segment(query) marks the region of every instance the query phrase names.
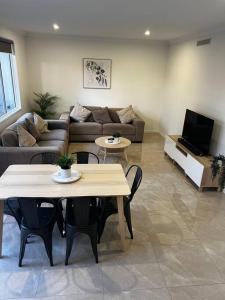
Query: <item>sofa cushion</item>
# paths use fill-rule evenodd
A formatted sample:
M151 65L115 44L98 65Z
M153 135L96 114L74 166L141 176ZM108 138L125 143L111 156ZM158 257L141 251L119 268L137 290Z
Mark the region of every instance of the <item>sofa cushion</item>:
M18 137L19 147L31 147L36 146L36 140L27 130L22 127L24 126L18 125L17 127L17 131Z
M90 135L95 134L99 135L102 134L102 125L98 123L89 122L86 122L82 123L72 123L70 124L70 128L69 130L72 135L76 134L80 135L78 134Z
M85 122L88 117L91 113L91 111L90 111L78 103L76 103L73 108L71 112L70 113L70 117L74 120L78 122Z
M62 129L54 129L42 134L41 135L39 139L41 141L56 140L63 141L67 141L68 137L68 134L66 130Z
M29 133L37 140L40 138L40 134L35 125L31 120L26 118L25 121L26 128Z
M114 123L111 123L107 124L103 124L103 135L112 135L117 132L118 132L122 135L131 135L135 134L135 127L133 125L129 124L122 124Z
M16 123L25 123L25 120L28 119L33 122L34 122L34 117L33 113L27 113L23 114L20 118L17 119Z
M36 127L36 128L40 134L43 133L48 132L48 122L39 116L38 114L34 113L34 123Z
M51 140L49 141L38 141L38 143L37 143L39 147L57 147L62 155L63 154L66 152L66 145L64 141L55 140Z
M17 132L15 127L15 130L13 130L5 129L1 135L2 145L4 147L18 147L19 145ZM18 126L17 124L16 128Z
M130 105L130 106L119 111L117 111L117 113L121 122L121 123L126 124L131 122L136 117L132 107L132 105Z
M111 118L111 120L115 123L121 123L119 117L117 113L118 110L120 110L122 109L108 108L109 114Z
M91 111L91 113L86 120L86 122L95 122L94 118L93 117L93 111L101 109L101 107L99 106L86 106L84 107Z
M107 106L106 108L103 108L96 110L93 111L92 114L95 121L96 122L101 124L112 123L112 121L109 114Z

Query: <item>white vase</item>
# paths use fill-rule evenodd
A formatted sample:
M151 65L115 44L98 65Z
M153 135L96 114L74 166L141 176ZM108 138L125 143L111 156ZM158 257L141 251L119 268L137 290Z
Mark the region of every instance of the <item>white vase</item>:
M67 178L71 177L71 169L64 169L60 168L59 173L58 173L61 178Z
M120 138L118 137L114 137L114 143L119 143L120 142Z

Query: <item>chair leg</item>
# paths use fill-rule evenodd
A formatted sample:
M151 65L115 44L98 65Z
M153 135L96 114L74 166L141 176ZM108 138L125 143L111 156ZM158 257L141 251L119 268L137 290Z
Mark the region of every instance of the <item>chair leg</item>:
M65 224L63 215L62 211L63 213L63 207L61 201L58 205L57 201L54 202L57 207L56 212L56 220L59 231L61 235L61 237L65 237L65 228L64 224Z
M45 246L48 257L50 262L50 266L53 266L52 248L52 233L50 230L49 232L43 235L42 236Z
M71 253L72 248L73 244L74 235L72 234L70 234L70 231L69 233L67 229L66 240L66 252L65 265L68 265L68 260Z
M105 226L107 218L103 216L98 223L98 243L100 243L100 240L104 231Z
M98 263L98 258L97 243L97 236L96 232L91 232L89 235L91 242L93 253L94 254L96 263Z
M65 237L64 221L64 219L62 213L58 208L56 214L56 219L58 228L61 235L61 237Z
M133 239L133 233L131 219L130 205L129 205L125 208L124 212L128 228L128 229L130 233L131 239Z
M21 232L20 250L19 257L19 267L22 267L22 261L24 256L25 250L27 239L28 233L22 229Z

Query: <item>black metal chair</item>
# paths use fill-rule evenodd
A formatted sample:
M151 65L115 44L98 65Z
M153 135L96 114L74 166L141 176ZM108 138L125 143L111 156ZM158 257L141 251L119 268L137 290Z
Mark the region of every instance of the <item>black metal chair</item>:
M41 152L43 153L38 153L32 156L30 160L29 164L56 164L60 155L56 153L52 152Z
M131 194L128 196L124 197L124 214L128 228L128 229L130 233L131 239L133 239L133 232L132 228L131 215L130 204L133 198L141 183L142 179L142 170L139 166L135 165L131 165L126 174L126 178L130 173L130 172L136 168L136 170L135 174L131 188ZM118 213L117 203L115 197L109 198L111 199L100 198L100 204L99 202L100 210L100 215L98 227L98 241L100 244L100 240L103 233L107 218L111 215L114 214Z
M30 160L30 164L56 164L60 156L59 154L52 152L41 152L43 153L38 153L32 156ZM64 218L62 213L63 209L62 203L57 200L59 199L49 198L45 198L46 202L48 202L50 201L56 205L56 219L59 230L62 237L66 236L65 235L64 224Z
M76 157L76 160L77 164L88 164L91 158L93 158L97 163L98 165L99 163L99 159L97 155L91 152L83 151L78 151L80 152L75 152L71 154Z
M38 153L32 156L29 162L29 164L55 164L60 156L56 153L52 152L44 152L42 153ZM15 198L10 200L10 205L11 207L8 206L7 202L4 203L4 214L12 216L16 219L18 225L20 228L21 218L21 213L19 205L17 198ZM63 232L64 228L63 223L64 225L64 220L62 214L58 209L57 211L58 219L58 226L61 234L63 237ZM13 210L11 208L12 206ZM56 201L58 200L53 200ZM61 209L62 211L62 206Z
M53 266L52 249L52 234L53 230L56 220L56 208L55 204L48 202L47 203L52 205L52 207L43 207L38 204L46 203L46 199L36 198L17 198L21 212L22 217L20 229L21 229L20 253L19 256L19 267L21 267L27 241L27 238L32 235L36 235L41 237L43 239L48 257L49 257L50 265ZM11 199L8 199L7 202L8 206L13 210L13 208L11 205Z
M22 217L21 210L19 206L19 204L17 198L11 198L10 203L10 207L7 202L8 201L4 201L4 214L9 215L15 218L16 221L20 229Z
M77 232L83 233L88 235L90 239L92 247L93 253L94 254L96 263L98 263L97 240L98 215L98 211L96 205L93 205L93 199L90 197L78 197L76 198L67 199L66 212L66 240L67 238L66 252L65 265L68 265L68 260L71 253L74 238Z

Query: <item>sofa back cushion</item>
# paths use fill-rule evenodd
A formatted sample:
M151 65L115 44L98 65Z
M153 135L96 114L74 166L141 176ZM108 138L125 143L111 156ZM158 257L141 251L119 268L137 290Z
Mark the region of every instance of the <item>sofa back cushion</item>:
M106 106L105 108L103 108L96 110L93 111L92 114L95 121L96 122L101 124L112 123L112 121L109 114L108 109Z
M119 117L117 113L117 111L121 110L121 108L108 108L109 114L113 123L121 123Z

